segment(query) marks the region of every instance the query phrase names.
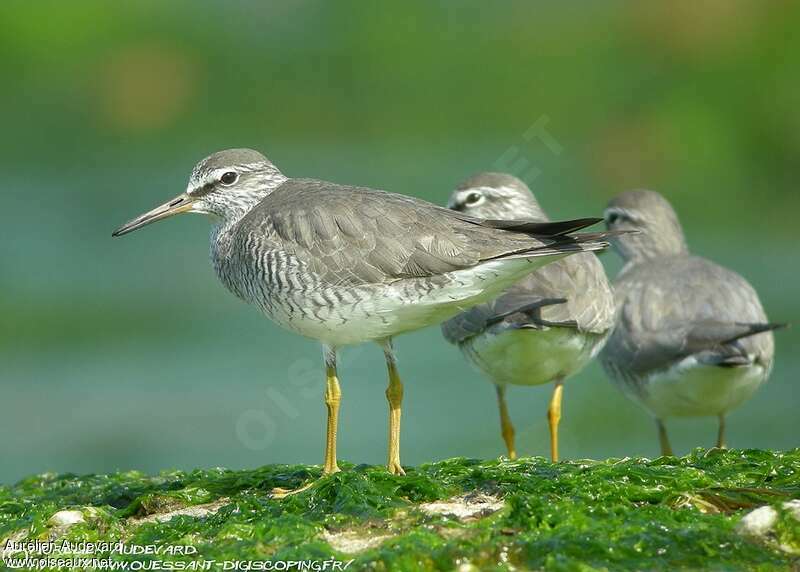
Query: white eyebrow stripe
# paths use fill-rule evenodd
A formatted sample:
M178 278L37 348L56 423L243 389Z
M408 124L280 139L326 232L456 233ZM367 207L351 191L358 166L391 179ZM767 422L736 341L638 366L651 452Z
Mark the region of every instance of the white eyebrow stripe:
M206 185L218 182L223 174L232 170L238 173L248 173L260 171L270 166L268 162L256 162L258 163L238 164L211 169L205 168L192 173L189 184L190 190L187 189L187 194L196 195L202 193Z
M448 202L448 208L452 208L457 204L464 201L470 192L481 192L481 193L485 199L488 194L493 194L503 198L515 196L516 191L513 187L505 186L494 187L485 185L483 186L470 187L458 190L453 200Z
M493 193L502 196L512 196L517 192L513 187L505 186L494 187L492 186L480 186L478 187L472 187L461 190L459 194L460 196L466 193L475 191L479 191L483 193Z
M615 207L609 207L605 209L604 214L604 218L608 218L609 215L614 214L627 218L632 218L629 211L623 208L614 206Z

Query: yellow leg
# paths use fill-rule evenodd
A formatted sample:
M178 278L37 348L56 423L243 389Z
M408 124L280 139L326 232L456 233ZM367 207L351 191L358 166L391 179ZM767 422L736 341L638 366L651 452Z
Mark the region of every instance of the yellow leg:
M339 382L336 373L335 364L326 366L326 380L325 403L327 411L327 423L326 438L325 457L323 469L323 475L333 474L340 471L337 463L336 446L339 408L341 399L341 392Z
M725 414L720 414L719 417L718 434L716 447L720 448L726 448L725 432L726 427L725 418Z
M404 390L402 382L397 371L396 363L390 339L384 346L389 381L386 393L389 406L389 436L387 470L392 474L401 475L405 474L400 462L400 440L401 410Z
M508 412L505 396L506 386L496 385L496 390L499 410L500 414L501 434L507 448L507 452L509 460L515 460L517 456L515 449L515 431Z
M558 430L561 417L561 405L563 393L563 380L560 379L555 381L555 387L548 410L548 419L550 432L551 454L551 458L553 462L559 461L558 438Z
M325 347L324 351L326 366L326 389L324 399L327 411L327 423L325 453L323 469L323 476L332 474L340 471L337 463L336 446L339 408L341 399L341 392L336 371L336 358L334 349ZM295 489L274 488L272 492L273 498L282 498L305 491L314 485L315 480Z
M656 421L658 429L661 452L661 456L674 456L674 455L667 433L666 428L662 420L658 419Z

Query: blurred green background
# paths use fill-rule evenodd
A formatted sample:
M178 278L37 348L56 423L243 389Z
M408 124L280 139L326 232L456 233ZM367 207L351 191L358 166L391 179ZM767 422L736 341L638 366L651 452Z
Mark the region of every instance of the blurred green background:
M247 146L263 150L285 173L388 189L443 203L456 183L478 170L507 170L526 179L554 218L599 215L612 194L645 186L663 192L678 208L693 249L741 272L756 286L772 319L797 322L799 269L796 249L800 144L800 5L790 2L613 2L566 5L526 2L437 2L371 3L203 1L110 3L7 0L0 5L2 240L0 247L0 483L45 470L81 472L221 466L236 468L279 462L321 462L324 425L321 361L317 344L284 332L227 293L217 281L208 260L208 222L186 216L115 241L109 235L119 224L182 191L194 162L221 148ZM431 328L396 340L406 387L402 450L404 463L413 464L452 456L491 457L502 452L493 389ZM568 458L657 454L655 431L648 416L614 389L595 363L566 386L561 452ZM386 443L385 369L379 348L368 346L345 351L340 361L343 393L339 454L352 462L383 463ZM798 328L777 334L777 363L770 382L730 418L730 443L735 447L798 447ZM550 388L510 389L521 454L547 454L546 409ZM713 444L714 420L676 420L669 424L677 451ZM613 253L602 257L613 274L620 266ZM553 139L530 135L537 124Z

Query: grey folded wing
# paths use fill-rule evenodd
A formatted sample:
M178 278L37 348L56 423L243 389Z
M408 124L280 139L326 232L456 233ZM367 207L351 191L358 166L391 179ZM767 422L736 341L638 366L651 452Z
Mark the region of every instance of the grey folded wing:
M744 342L748 337L780 328L782 324L761 323L757 324L706 322L684 324L680 327L655 333L647 343L642 345L630 363L635 370L654 371L664 369L690 356L694 357L699 363L727 367L749 365L762 358L762 354L753 350L752 344Z
M542 329L553 327L570 328L603 335L613 326L614 312L614 298L603 268L596 256L590 253L581 253L548 264L522 280L496 299L459 314L442 325L443 336L451 343L459 344L497 324L507 328L519 328Z
M768 322L757 295L751 286L739 275L703 259L693 257L682 260L668 261L623 278L617 286L622 305L616 331L604 349L602 360L637 375L666 369L691 356L701 363L709 365L730 366L748 365L758 361L769 367L774 351L772 336L763 334L782 326Z
M534 299L530 296L520 296L510 293L506 293L495 300L472 308L455 316L441 325L443 335L448 342L457 345L474 336L482 333L495 324L502 323L509 326L514 325L518 327L542 328L557 325L541 318L541 310L547 306L562 305L566 303L566 299L560 298L554 298ZM558 324L560 326L574 328L578 326L573 320Z
M291 179L266 198L241 221L238 232L242 234L236 242L245 248L262 252L276 251L305 266L325 283L337 285L357 285L383 283L410 278L432 277L475 266L485 261L518 255L530 256L549 255L603 247L605 234L570 235L572 231L594 224L598 219L548 223L493 221L477 219L407 196L307 179Z

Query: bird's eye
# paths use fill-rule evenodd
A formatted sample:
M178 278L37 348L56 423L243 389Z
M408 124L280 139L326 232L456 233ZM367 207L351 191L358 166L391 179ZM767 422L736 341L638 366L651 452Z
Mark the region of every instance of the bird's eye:
M605 220L606 224L611 225L624 222L630 220L630 218L627 212L615 209L606 211L605 216Z
M233 171L228 171L221 176L220 180L223 185L229 186L234 184L238 179L238 174Z
M466 197L464 202L468 205L474 205L478 203L483 198L481 194L477 192L470 192Z

